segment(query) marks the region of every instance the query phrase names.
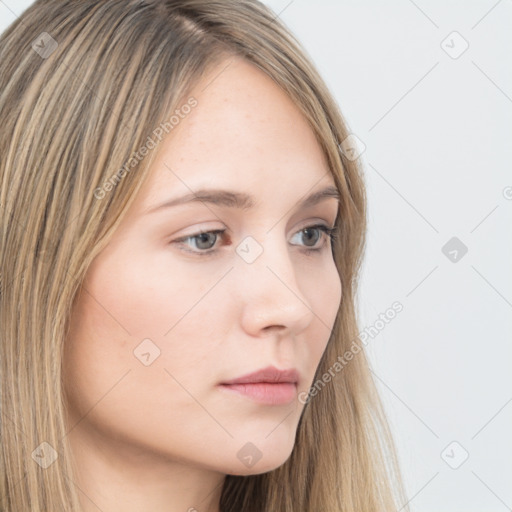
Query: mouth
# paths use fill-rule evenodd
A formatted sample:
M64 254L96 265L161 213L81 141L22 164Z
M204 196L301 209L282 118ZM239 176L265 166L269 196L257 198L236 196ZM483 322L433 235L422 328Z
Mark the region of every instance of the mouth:
M222 382L219 386L221 390L239 395L248 398L257 403L269 405L283 405L291 402L297 397L297 388L300 375L296 369L280 370L271 366L226 382Z
M236 384L221 384L220 388L229 392L235 393L239 395L244 396L260 404L273 405L281 405L291 403L297 395L297 387L295 383L278 383L258 382L260 383Z

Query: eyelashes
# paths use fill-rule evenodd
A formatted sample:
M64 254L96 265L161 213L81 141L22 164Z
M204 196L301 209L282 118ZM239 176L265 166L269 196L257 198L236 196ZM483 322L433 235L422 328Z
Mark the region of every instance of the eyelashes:
M209 247L204 250L199 247L195 249L190 249L189 241L199 241L200 244L204 243L208 246L208 239L211 241L213 237L213 248L219 238L224 239L226 236L226 229L217 229L219 230L203 231L172 241L171 243L177 245L180 250L202 257L212 256L220 251L217 249L213 249ZM317 244L313 247L305 246L303 252L307 255L320 254L330 246L332 242L337 236L337 226L330 227L323 224L314 224L316 225L307 226L297 232L294 236L317 231L321 233L318 239L321 243Z

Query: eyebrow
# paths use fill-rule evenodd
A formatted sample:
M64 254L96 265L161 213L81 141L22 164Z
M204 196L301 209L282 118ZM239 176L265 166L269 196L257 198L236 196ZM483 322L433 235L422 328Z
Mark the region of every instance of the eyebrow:
M255 204L254 199L251 195L244 193L220 189L201 189L190 194L173 199L168 200L146 211L146 213L151 213L179 205L197 202L201 202L219 206L240 209L245 211L253 208ZM334 198L341 203L341 195L337 188L333 186L329 186L310 195L299 202L298 208L304 208L311 207L329 198Z

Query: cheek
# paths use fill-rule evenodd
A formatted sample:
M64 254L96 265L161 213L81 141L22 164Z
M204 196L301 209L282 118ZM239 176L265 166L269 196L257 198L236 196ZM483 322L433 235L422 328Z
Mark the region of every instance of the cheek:
M208 291L219 279L191 279L190 272L150 265L104 258L99 266L92 267L84 284L84 290L75 305L65 352L65 378L75 407L81 416L101 399L103 404L111 403L111 410L119 413L126 403L147 405L145 411L149 413L165 406L177 406L176 399L188 399L180 383L192 392L200 388L201 383L213 382L216 377L212 363L219 348L219 319L226 316L219 311L224 306L218 296L225 296L220 286L210 297ZM184 401L183 410L191 406Z
M315 314L315 318L311 325L311 335L307 336L312 363L311 371L314 373L327 346L336 317L338 313L342 297L342 284L336 267L333 260L324 267L319 274L315 274L314 279L309 279L307 285L309 290L308 296L312 310Z
M131 343L148 338L161 338L183 318L201 295L200 283L190 279L190 274L174 267L164 261L152 261L149 257L120 255L116 257L112 252L91 268L83 287L91 294L85 292L82 307L82 315L86 320L88 330L100 337L109 336L114 344L126 339Z
M188 322L178 323L179 319L170 313L160 327L140 326L135 330L133 321L128 329L138 332L140 336L130 336L106 311L113 296L110 290L108 299L95 288L100 305L86 293L77 304L65 350L64 369L65 387L71 413L70 428L78 435L86 430L111 434L132 445L171 448L170 432L175 434L176 439L185 439L191 436L192 429L204 425L204 411L197 406L189 395L199 396L203 386L212 380L212 355L204 346L201 350L193 341L198 339L199 329L183 328ZM147 344L143 351L138 351L139 360L134 353L144 337L154 340L155 345ZM149 308L145 322L160 315L153 309ZM177 323L176 328L165 338L161 333ZM147 366L143 362L145 353L150 353L151 363ZM201 325L201 319L192 314L194 310L190 313L192 320ZM155 346L159 347L159 356L153 360ZM137 295L140 301L148 300L146 296ZM178 451L182 448L178 445L171 449ZM196 432L196 439L202 435Z
M314 312L318 317L319 323L323 325L325 331L332 328L338 312L342 296L342 285L340 277L334 261L330 255L323 265L319 265L317 269L312 272L303 271L302 274L307 276L304 280L303 289L307 290L307 297Z
M226 443L226 433L205 411L202 405L214 411L222 425L233 425L233 432L239 424L237 413L212 391L220 376L220 372L234 354L221 345L224 337L234 324L233 318L226 318L227 309L233 310L229 303L230 281L218 282L224 273L199 278L198 271L158 273L158 269L130 267L131 273L123 272L123 267L105 267L103 272L93 273L84 285L90 293L84 292L75 305L65 353L64 374L72 413L70 427L77 440L84 432L113 438L127 446L149 449L186 458L208 459L213 464L221 461L227 448L236 452L242 440L237 440L230 448ZM143 339L151 339L160 350L159 356L146 366L133 354ZM200 444L208 441L214 448L205 453ZM151 352L150 345L143 352Z
M326 280L325 295L323 299L325 303L324 307L329 316L329 325L332 326L334 322L340 306L343 292L341 280L333 260L332 263L328 278Z

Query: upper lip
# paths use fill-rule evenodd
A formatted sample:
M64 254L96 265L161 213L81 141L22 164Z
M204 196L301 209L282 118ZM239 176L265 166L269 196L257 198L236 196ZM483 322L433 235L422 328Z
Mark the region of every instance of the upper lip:
M280 370L271 365L267 367L229 381L223 382L221 383L227 385L253 383L261 383L265 382L270 383L297 383L300 376L297 370L293 368L291 369Z

